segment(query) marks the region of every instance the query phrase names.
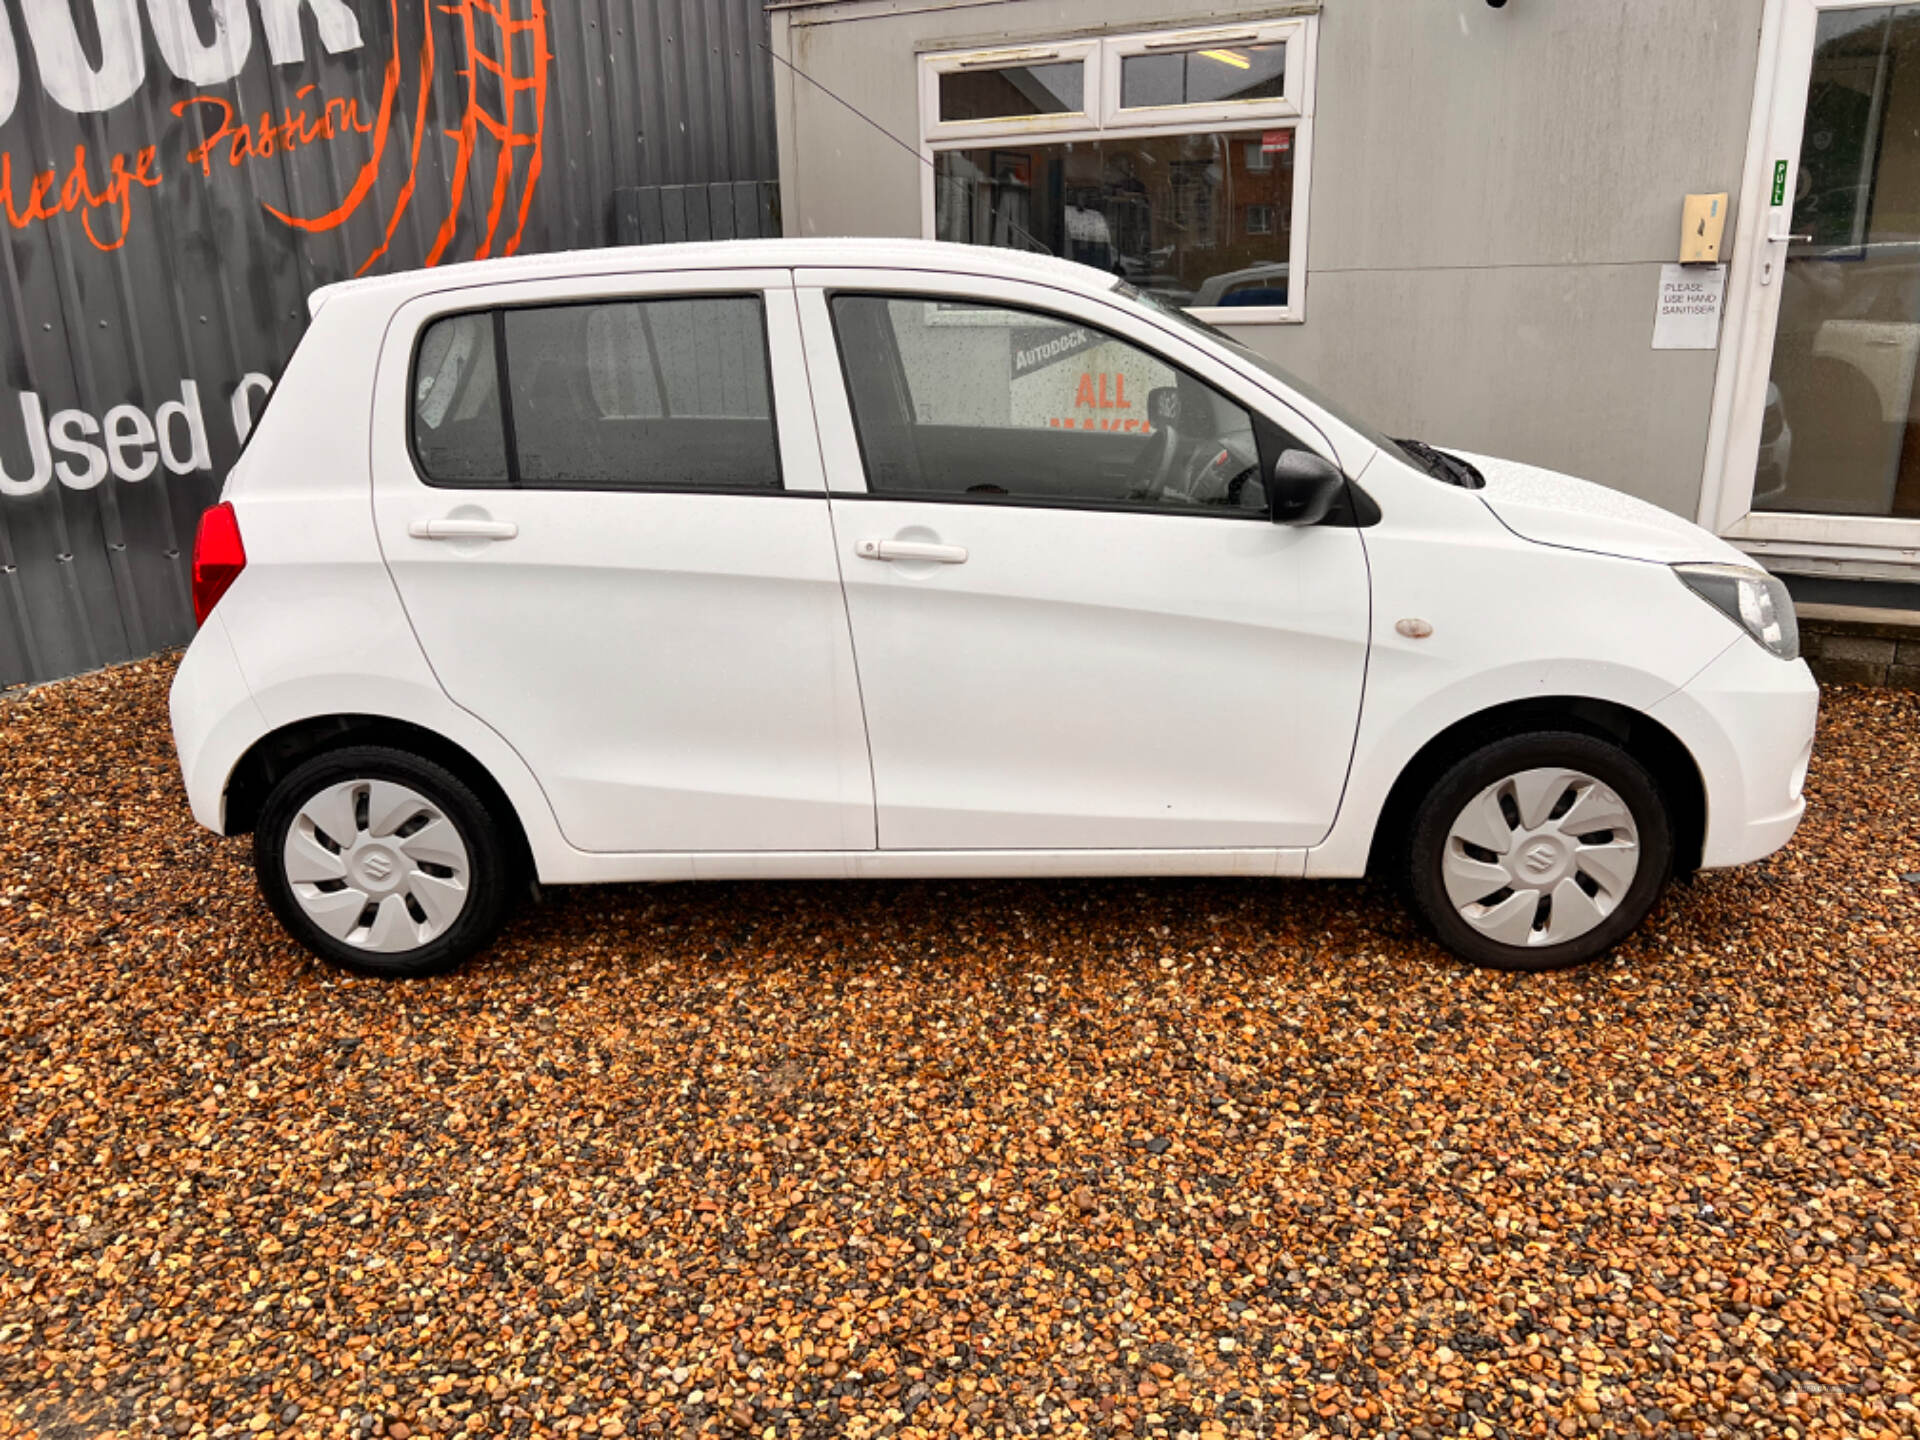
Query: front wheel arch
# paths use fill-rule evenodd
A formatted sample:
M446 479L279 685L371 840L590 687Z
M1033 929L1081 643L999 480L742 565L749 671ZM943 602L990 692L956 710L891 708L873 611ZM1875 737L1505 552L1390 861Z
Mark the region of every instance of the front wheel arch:
M1674 876L1688 876L1699 868L1706 830L1707 810L1705 788L1697 763L1679 737L1649 715L1618 703L1589 697L1558 696L1531 698L1491 707L1456 721L1426 743L1403 767L1376 819L1367 868L1368 876L1387 878L1399 876L1414 813L1434 784L1459 760L1494 740L1540 731L1572 731L1617 744L1651 773L1667 803L1674 844Z

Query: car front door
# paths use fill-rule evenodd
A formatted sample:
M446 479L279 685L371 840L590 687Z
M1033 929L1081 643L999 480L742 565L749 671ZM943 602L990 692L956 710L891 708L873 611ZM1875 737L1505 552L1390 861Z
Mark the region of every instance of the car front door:
M1327 448L1236 371L1154 324L1089 298L1026 283L879 272L799 270L796 277L871 749L882 850L1282 849L1316 844L1333 824L1350 760L1368 650L1369 590L1361 536L1350 526L1283 527L1270 522L1257 454L1255 410L1268 448Z
M535 771L569 843L589 852L848 850L874 846L871 786L850 641L799 343L790 272L765 271L527 283L424 297L402 309L389 333L375 398L374 513L383 554L428 660L450 697L498 731Z

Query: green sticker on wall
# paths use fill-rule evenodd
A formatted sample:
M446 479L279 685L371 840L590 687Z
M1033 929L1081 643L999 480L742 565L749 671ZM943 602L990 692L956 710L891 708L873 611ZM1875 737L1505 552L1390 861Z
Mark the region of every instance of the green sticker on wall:
M1788 160L1782 159L1776 162L1771 203L1776 207L1783 205L1785 201L1788 170Z

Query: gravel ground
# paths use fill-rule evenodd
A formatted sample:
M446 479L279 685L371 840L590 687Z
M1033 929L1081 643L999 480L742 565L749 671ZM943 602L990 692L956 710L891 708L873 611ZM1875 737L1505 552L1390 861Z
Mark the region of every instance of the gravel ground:
M1402 912L1365 886L1236 882L705 885L559 892L463 974L406 985L351 979L315 965L280 934L254 893L245 846L194 829L173 772L160 660L0 700L0 1435L928 1435L1912 1435L1920 1432L1920 945L1920 696L1831 690L1806 827L1788 853L1678 890L1618 958L1573 974L1525 978L1464 971L1415 935Z

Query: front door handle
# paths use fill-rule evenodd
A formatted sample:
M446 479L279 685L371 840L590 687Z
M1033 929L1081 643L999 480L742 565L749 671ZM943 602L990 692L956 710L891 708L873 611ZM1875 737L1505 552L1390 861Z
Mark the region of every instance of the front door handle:
M965 547L924 542L900 540L863 539L856 542L856 554L862 558L884 561L925 561L948 564L961 564L967 561L969 553Z
M428 519L416 519L410 524L408 532L411 537L426 540L455 540L462 539L511 540L518 535L517 525L509 521L448 517Z

